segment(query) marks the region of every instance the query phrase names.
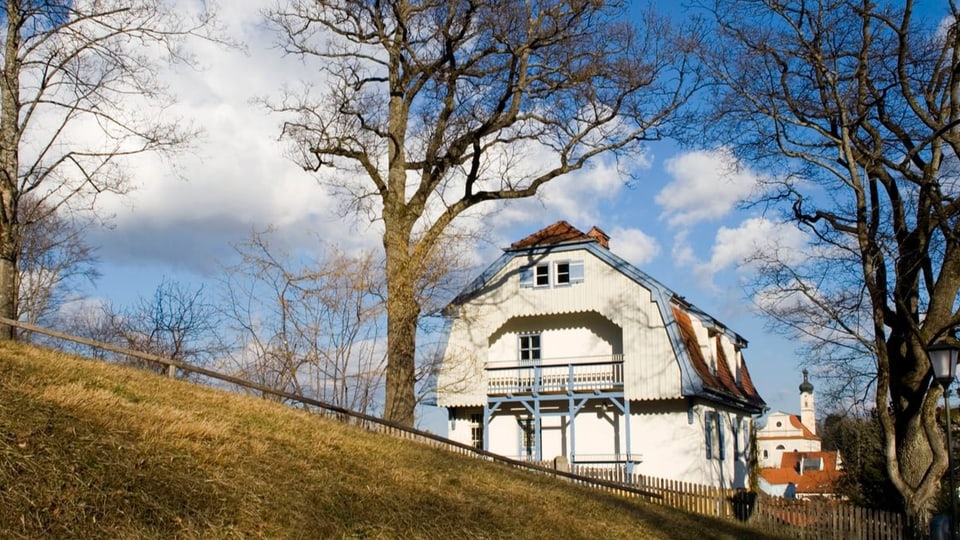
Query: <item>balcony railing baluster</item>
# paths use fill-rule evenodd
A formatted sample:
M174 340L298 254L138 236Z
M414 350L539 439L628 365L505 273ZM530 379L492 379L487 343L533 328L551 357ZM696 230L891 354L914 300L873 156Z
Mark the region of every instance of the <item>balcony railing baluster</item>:
M623 355L614 355L600 360L596 357L584 357L565 359L542 360L536 363L517 364L517 362L491 364L486 368L488 383L488 394L563 392L570 390L598 390L623 388Z

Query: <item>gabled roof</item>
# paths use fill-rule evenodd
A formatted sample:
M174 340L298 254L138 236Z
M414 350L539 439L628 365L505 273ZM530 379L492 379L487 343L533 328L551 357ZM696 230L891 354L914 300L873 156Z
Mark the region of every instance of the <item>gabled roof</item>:
M650 276L608 250L609 236L595 226L586 234L564 221L559 221L514 243L493 263L459 294L443 311L446 316L452 316L457 306L480 294L491 284L491 280L517 256L533 256L579 250L587 251L649 291L663 319L670 342L679 362L682 394L686 396L703 396L715 400L730 401L760 413L766 406L753 384L744 362L742 367L740 384L727 388L711 374L699 351L690 320L690 313L694 314L700 322L725 335L740 347L745 348L748 342L741 336L733 332ZM674 313L685 313L690 333L687 337L682 335L683 330ZM732 382L733 378L728 369L725 378ZM692 338L693 342L685 345L685 340ZM699 362L694 358L699 354Z
M563 243L598 242L603 248L608 248L609 235L594 225L589 232L585 233L565 221L561 220L511 244L512 250L563 244Z

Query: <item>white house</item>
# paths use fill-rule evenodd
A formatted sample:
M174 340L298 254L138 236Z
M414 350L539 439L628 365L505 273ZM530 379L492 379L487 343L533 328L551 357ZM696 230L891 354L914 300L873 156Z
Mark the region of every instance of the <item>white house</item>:
M766 409L750 378L742 353L746 340L608 250L608 236L595 227L585 234L562 220L514 244L448 306L449 334L437 382L437 404L449 410L449 437L511 458L547 461L561 456L574 465L623 467L629 472L726 487L745 487L751 420Z

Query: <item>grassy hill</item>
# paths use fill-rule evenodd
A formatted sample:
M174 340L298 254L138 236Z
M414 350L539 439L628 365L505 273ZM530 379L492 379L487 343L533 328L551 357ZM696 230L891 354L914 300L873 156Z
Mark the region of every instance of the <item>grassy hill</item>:
M693 516L659 506L608 495L553 479L451 454L347 426L268 401L210 389L22 344L0 342L0 538L496 538L696 538L700 540L765 537L731 523Z

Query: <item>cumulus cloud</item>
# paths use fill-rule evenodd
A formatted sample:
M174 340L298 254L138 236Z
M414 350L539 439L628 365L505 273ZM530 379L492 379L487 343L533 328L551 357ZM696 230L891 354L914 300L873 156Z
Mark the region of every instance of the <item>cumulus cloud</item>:
M747 271L754 269L752 261L758 253L772 254L777 253L784 257L801 257L804 251L805 239L803 233L791 224L772 221L761 217L750 217L734 228L722 227L716 232L710 259L697 266L697 273L708 281L718 272L728 269Z
M641 266L653 260L660 253L660 246L655 238L638 229L632 228L615 227L609 233L611 238L610 243L611 250L635 265Z
M688 227L700 222L720 219L730 213L736 205L753 191L758 182L758 176L747 168L739 165L727 150L701 150L682 154L665 161L664 167L673 179L656 195L655 201L663 210L662 216L671 226Z
M581 229L603 222L598 213L598 208L603 202L615 199L626 187L626 183L615 163L599 160L588 167L557 178L544 185L537 196L533 198L510 201L495 209L491 207L486 208L495 218L490 221L496 228L496 232L505 232L518 225L532 223L541 227L559 220L564 220ZM534 155L530 157L532 163L549 163L550 157L546 155ZM646 168L650 165L642 158L634 166Z
M254 100L277 93L284 82L295 82L311 76L298 59L283 56L273 45L274 37L263 25L259 2L236 2L221 11L221 21L232 39L245 43L245 49L227 48L211 42L195 41L187 46L203 69L173 65L163 78L179 100L166 112L202 129L203 133L189 151L174 157L172 164L153 156L139 156L128 163L135 190L125 197L104 196L97 202L101 214L111 217L111 229L96 234L90 241L100 245L101 258L110 262L167 263L204 273L215 267L214 261L231 253L229 245L247 238L251 230L262 230L272 225L287 244L315 245L317 236L374 246L376 234L370 225L339 217L338 202L314 178L286 157L284 144L278 140L281 121Z

